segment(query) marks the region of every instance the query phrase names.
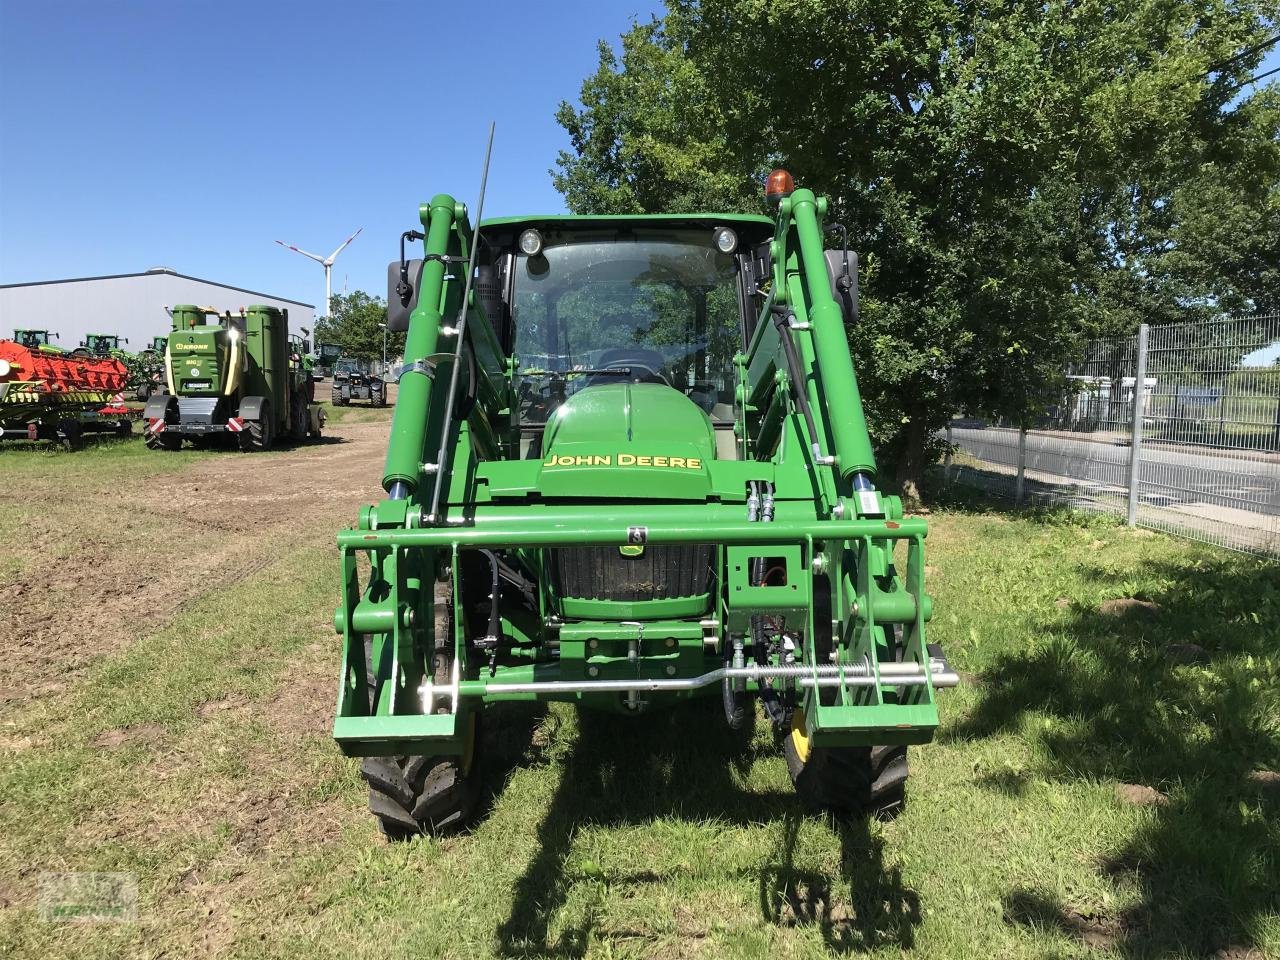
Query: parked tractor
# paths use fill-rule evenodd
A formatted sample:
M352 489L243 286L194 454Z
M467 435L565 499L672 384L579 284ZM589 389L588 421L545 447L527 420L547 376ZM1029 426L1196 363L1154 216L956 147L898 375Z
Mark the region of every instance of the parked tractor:
M127 344L128 340L115 335L97 334L91 333L86 335L79 347L71 352L76 353L85 353L95 356L114 356L119 353L128 353L121 348L121 343Z
M111 356L97 356L79 352L67 353L49 343L49 331L15 330L14 340L0 340L0 440L54 441L70 451L78 448L84 435L98 433L127 436L132 428L127 411L116 405L128 379L128 370L123 362Z
M881 490L845 331L857 321L857 255L846 248L824 249L826 203L779 171L768 180L777 218L726 214L511 217L470 225L465 206L444 194L421 206L421 227L402 239L425 241L425 256L390 265L389 328L408 332L382 482L386 499L361 511L356 528L340 533L342 600L334 619L344 647L334 737L345 754L362 758L371 811L391 838L456 829L473 814L482 757L476 722L486 707L502 701L568 701L587 708L640 716L702 695L720 698L726 723L738 728L760 711L778 728L791 777L804 802L848 814L892 810L904 801L908 746L930 742L939 723L934 692L958 682L939 648L925 642L933 605L924 588L926 521L904 516L901 500Z
M340 358L333 368L333 379L331 395L331 401L334 406L347 406L354 400L368 401L373 407L382 407L386 405L386 384L383 378L371 373L368 362L352 358Z
M336 364L342 353L340 346L336 344L316 343L314 374L317 380L322 380L331 375Z
M14 329L14 341L31 350L40 350L46 348L51 348L53 352L62 352L61 349L51 343L51 336L59 338L60 334L51 334L48 330L25 329Z
M324 421L323 409L313 402L314 387L304 359L309 352L309 343L288 333L288 312L267 306L252 306L236 314L190 305L179 305L172 309L173 329L167 340L163 366L168 393L150 398L144 411L146 445L154 449L178 450L185 438L200 446L231 437L244 452L270 449L279 438L294 441L320 437Z

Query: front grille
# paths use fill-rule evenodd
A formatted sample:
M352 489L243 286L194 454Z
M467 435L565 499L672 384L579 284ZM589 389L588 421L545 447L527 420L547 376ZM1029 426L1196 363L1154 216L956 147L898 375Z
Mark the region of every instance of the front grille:
M553 550L553 561L561 596L567 598L633 602L698 596L710 592L713 569L714 546L694 544L647 547L639 556L624 556L617 547L579 547Z
M179 414L181 422L198 423L212 423L215 410L220 398L216 397L187 397L179 396L178 401Z

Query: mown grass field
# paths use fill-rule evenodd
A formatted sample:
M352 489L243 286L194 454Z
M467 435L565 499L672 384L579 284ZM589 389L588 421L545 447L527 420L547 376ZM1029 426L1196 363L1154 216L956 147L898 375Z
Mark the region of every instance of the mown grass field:
M488 715L484 741L488 788L485 814L467 835L389 846L372 825L356 765L339 756L329 739L338 647L330 626L337 582L331 534L362 500L292 514L244 542L256 555L246 576L186 583L184 601L78 667L63 684L36 698L12 690L0 707L0 955L28 957L213 956L280 957L819 957L848 954L930 957L1280 957L1280 567L1108 523L1045 515L1016 516L959 503L934 504L928 570L937 611L932 630L967 683L944 696L939 742L913 751L908 809L892 822L837 824L800 813L773 735L762 721L749 736L726 733L714 703L636 720L578 715L572 708L515 707ZM122 444L74 456L0 457L0 532L8 539L36 529L59 563L75 563L90 491L190 480L203 493L230 453L147 457ZM44 922L36 908L43 873L119 870L138 880L137 922ZM0 566L0 606L39 592L40 560L20 550ZM384 429L373 414L343 410L333 432ZM301 482L322 487L326 460L311 452ZM169 537L179 520L157 509L146 535ZM144 538L124 536L139 565L149 562ZM298 451L262 456L279 474ZM91 635L95 608L84 606L84 632ZM89 522L110 525L124 518L89 514ZM370 490L381 464L369 457Z

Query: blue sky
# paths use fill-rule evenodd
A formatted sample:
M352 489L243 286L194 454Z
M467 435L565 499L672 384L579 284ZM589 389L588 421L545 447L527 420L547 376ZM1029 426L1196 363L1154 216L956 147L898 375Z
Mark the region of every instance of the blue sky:
M661 4L647 0L457 4L410 2L136 2L0 0L0 283L141 271L161 263L186 273L313 303L323 301L322 267L272 243L276 238L326 256L359 226L365 229L334 265L334 285L384 294L386 264L396 256L399 232L417 226L417 203L448 191L474 207L488 122L498 123L486 207L490 214L563 211L547 172L568 140L552 116L560 100L575 100L583 79L595 68L597 39L615 40L637 18L645 21Z
M365 230L336 262L333 286L384 293L386 263L395 257L398 233L416 225L417 203L444 190L474 205L488 121L498 122L486 210L493 214L562 211L548 172L567 139L552 117L560 100L576 100L582 79L595 68L597 39L615 41L634 19L647 20L660 6L659 0L612 0L469 4L263 0L110 2L78 0L0 0L0 283L140 271L156 265L319 305L324 297L321 267L272 243L277 238L325 256L359 226ZM1273 49L1263 69L1280 65L1280 51Z

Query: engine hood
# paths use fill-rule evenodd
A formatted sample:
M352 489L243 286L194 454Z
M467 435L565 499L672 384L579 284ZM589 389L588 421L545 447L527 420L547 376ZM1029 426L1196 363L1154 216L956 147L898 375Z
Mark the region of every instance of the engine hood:
M711 491L709 463L715 456L713 425L705 412L680 392L665 385L648 383L613 383L589 387L569 398L555 412L545 427L539 485L543 497L654 499L704 499Z

